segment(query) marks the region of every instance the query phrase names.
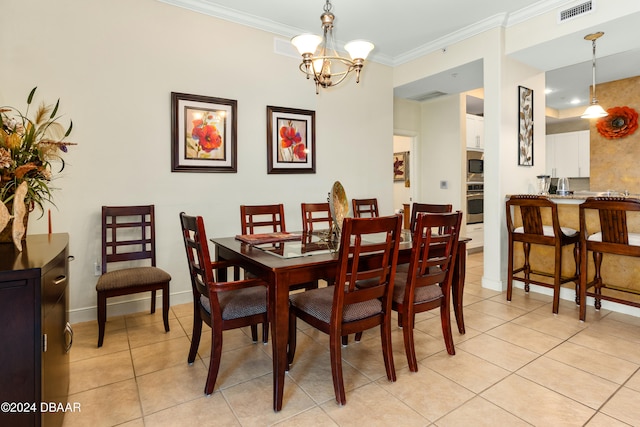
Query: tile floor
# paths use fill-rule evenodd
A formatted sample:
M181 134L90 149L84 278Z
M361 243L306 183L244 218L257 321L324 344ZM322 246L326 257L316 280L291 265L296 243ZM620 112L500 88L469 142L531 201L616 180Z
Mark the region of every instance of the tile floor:
M91 322L74 325L75 335L71 357L70 402L80 402L82 412L66 414L64 426L259 426L285 426L525 426L609 426L640 425L640 318L589 308L585 324L578 321L578 310L572 302L562 301L559 316L551 315L551 297L517 290L511 303L506 302L505 294L484 289L480 285L483 253L469 255L464 301L467 334L459 335L454 325L456 356L449 356L445 350L437 311L418 315L415 333L420 372L409 373L400 329L394 328L394 355L398 381L387 382L377 331L366 332L361 343L351 343L343 352L347 405L340 407L334 402L327 337L299 321L297 358L286 376L283 411L274 414L272 407L271 345L253 344L246 329L225 332L222 365L214 394L206 398L203 393L208 364L209 335L203 334L199 357L191 367L186 363L192 324L191 305L172 306L169 333L164 333L160 314L143 313L109 319L104 346L96 349L97 323Z

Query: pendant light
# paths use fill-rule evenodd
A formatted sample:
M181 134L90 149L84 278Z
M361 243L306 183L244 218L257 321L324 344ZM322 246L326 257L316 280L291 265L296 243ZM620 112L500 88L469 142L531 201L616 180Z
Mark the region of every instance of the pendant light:
M607 116L608 114L598 103L596 96L596 40L605 34L603 32L598 32L586 35L584 39L592 42L592 50L593 54L592 61L592 97L590 106L587 108L581 117L586 119L599 118Z

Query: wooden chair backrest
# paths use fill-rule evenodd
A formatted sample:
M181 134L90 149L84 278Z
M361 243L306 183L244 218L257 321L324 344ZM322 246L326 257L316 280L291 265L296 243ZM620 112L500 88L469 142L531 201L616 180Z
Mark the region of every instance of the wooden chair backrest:
M154 205L144 205L140 206L102 206L102 273L107 273L107 265L111 263L140 260L149 260L152 267L156 265L155 231Z
M448 213L452 212L452 204L432 204L413 202L411 210L411 216L410 229L412 232L415 228L416 218L419 213Z
M327 223L322 228L331 230L333 223L330 210L330 206L328 202L323 203L301 203L302 222L303 228L303 232L313 232L314 228L314 224L323 223Z
M283 204L275 204L271 205L240 205L242 234L253 234L263 232L285 232L286 230Z
M399 244L401 237L402 217L398 215L373 218L345 218L343 224L336 276L332 320L338 322L342 321L343 309L345 305L381 298L386 309L391 309L391 300L393 289L392 282L395 272L397 261Z
M352 199L352 203L353 215L354 218L375 217L379 217L377 198L369 198L365 199Z

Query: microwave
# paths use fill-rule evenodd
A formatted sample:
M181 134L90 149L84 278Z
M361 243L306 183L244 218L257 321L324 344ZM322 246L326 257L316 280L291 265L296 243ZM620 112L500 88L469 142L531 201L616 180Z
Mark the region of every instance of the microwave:
M484 167L484 153L481 151L471 150L467 150L467 181L472 182L483 181Z

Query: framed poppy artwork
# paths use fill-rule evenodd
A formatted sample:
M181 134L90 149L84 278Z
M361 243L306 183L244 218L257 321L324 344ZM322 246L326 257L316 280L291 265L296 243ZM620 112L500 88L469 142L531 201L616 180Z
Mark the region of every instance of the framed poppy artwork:
M237 101L226 99L171 92L172 172L237 172Z
M292 174L315 173L316 166L315 155L315 111L279 107L267 106L267 174Z

